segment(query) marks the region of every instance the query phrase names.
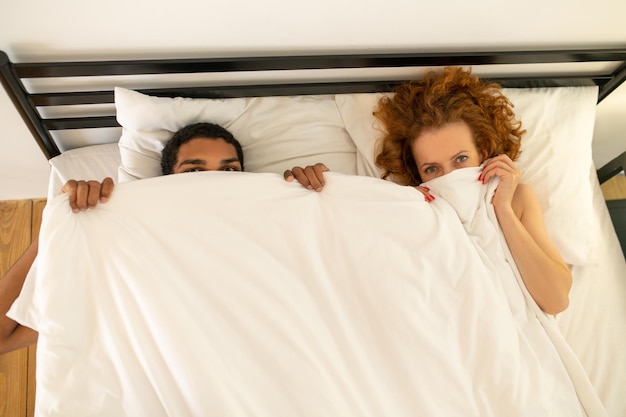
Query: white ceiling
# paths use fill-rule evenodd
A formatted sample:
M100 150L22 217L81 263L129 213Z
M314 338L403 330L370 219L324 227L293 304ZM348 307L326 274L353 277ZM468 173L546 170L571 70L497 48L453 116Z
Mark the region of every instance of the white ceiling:
M97 3L81 0L60 0L45 2L38 0L23 0L4 3L0 17L0 49L8 53L12 60L108 59L305 53L403 51L434 51L506 49L556 49L594 47L626 47L626 0L575 1L567 0L507 2L489 0L425 2L410 0L318 0L314 1L252 0L209 1L201 0L158 1L138 0L113 0ZM48 164L4 92L0 90L0 200L46 196ZM626 86L599 105L594 142L594 159L598 167L626 149Z

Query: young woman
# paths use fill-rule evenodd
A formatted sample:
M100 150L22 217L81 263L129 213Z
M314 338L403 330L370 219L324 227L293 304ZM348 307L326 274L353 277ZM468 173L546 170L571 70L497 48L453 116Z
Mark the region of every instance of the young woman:
M383 176L401 184L416 186L459 168L483 166L481 175L475 180L487 183L492 177L499 177L500 181L492 201L498 221L526 287L541 309L548 314L557 314L567 308L572 280L571 273L548 236L538 201L531 187L520 183L520 173L514 163L520 153L520 141L524 132L514 115L510 101L503 95L499 85L482 81L461 68L447 68L440 72L430 72L422 80L406 83L398 87L394 95L383 98L374 114L382 122L386 133L381 142L380 152L376 158L377 165L383 169Z
M525 132L515 117L511 103L503 94L498 84L484 82L461 68L449 67L440 72L430 72L421 80L405 83L399 86L393 95L382 98L374 114L382 123L385 133L381 140L376 162L383 171L383 177L400 184L414 186L423 193L429 202L434 199L421 184L457 169L483 166L481 174L476 180L486 184L492 177L499 177L500 181L492 201L498 221L526 287L541 309L548 314L557 314L567 308L572 280L571 273L547 233L538 201L531 187L520 183L520 173L514 163L520 153L520 141ZM324 187L323 173L329 170L320 163L303 168L297 167L285 172L285 178L295 178L305 187L319 191Z

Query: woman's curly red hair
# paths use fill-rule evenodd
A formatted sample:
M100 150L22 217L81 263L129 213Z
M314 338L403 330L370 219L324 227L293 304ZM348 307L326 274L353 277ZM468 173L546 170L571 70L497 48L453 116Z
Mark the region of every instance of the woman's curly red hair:
M463 121L469 126L479 153L484 153L488 158L501 154L507 154L512 160L516 160L520 153L521 136L526 132L521 129L521 122L516 119L512 109L513 104L503 95L500 84L480 81L478 77L471 75L471 70L447 66L442 72L431 71L421 80L404 83L396 88L393 95L383 97L376 108L374 114L382 123L385 133L379 144L379 152L376 158L376 164L383 169L383 178L388 178L405 185L417 185L422 182L412 153L411 145L425 130L441 127L447 123Z

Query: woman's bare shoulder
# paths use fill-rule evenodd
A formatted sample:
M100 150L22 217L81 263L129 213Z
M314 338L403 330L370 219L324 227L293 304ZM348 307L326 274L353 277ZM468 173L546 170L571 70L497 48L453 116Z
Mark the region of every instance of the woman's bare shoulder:
M517 217L521 219L523 214L529 212L529 210L533 212L540 209L539 203L536 194L534 190L529 184L519 183L517 187L513 196L512 203L512 207Z
M541 207L537 198L537 195L533 187L527 184L519 183L513 195L513 200L511 204L517 217L520 221L525 214L527 216L532 213L533 217L541 214Z

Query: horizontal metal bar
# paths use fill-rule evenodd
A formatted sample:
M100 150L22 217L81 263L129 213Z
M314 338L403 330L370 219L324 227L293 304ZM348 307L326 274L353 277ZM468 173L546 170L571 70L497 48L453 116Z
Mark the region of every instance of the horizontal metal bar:
M63 93L45 93L31 94L30 99L35 106L52 106L75 105L98 104L114 103L114 91L110 91L75 92Z
M389 91L406 80L341 82L275 84L201 87L175 87L152 89L142 89L136 90L145 94L161 97L222 98L265 96L328 94L366 93ZM114 91L105 91L31 94L31 100L37 106L52 106L98 104L107 104L114 103ZM504 87L516 88L601 85L613 79L609 76L590 78L573 76L569 77L547 78L541 77L528 78L515 77L490 80L499 83Z
M62 118L50 119L44 119L43 122L47 129L51 130L82 129L97 128L118 127L120 126L115 116L93 116L89 117Z
M547 63L558 63L604 61L626 61L626 48L615 49L575 50L515 51L417 53L390 53L368 54L276 56L239 57L187 59L129 60L24 63L14 63L15 68L20 78L91 76L215 72L314 69L380 67L441 66Z

